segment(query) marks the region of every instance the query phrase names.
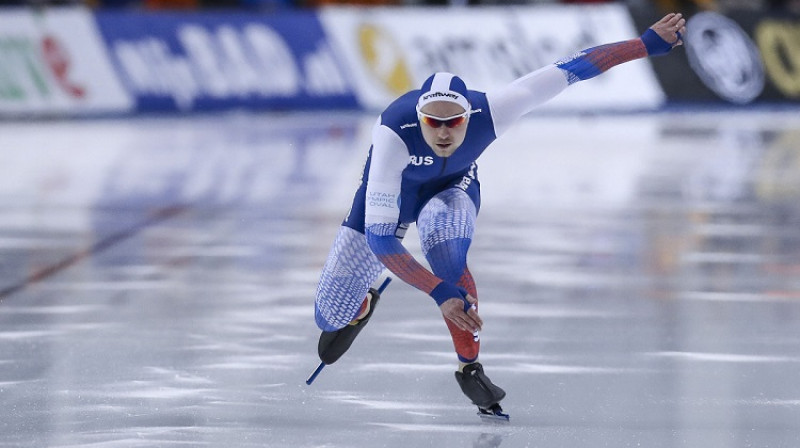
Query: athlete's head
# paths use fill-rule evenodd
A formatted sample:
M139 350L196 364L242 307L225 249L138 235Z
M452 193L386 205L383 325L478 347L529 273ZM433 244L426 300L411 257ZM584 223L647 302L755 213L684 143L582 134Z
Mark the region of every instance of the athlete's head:
M467 98L467 88L462 79L450 73L440 72L431 76L423 83L416 108L420 123L420 127L424 140L439 157L449 157L463 143L467 129L471 107Z

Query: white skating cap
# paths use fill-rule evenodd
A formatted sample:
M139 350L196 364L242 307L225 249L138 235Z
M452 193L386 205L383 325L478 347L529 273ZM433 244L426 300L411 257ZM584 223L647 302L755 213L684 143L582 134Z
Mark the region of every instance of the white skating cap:
M462 107L466 111L470 111L470 104L467 98L467 89L463 80L457 76L446 72L438 72L428 78L423 84L420 91L420 96L416 107L420 109L429 103L436 101L445 101L455 103Z

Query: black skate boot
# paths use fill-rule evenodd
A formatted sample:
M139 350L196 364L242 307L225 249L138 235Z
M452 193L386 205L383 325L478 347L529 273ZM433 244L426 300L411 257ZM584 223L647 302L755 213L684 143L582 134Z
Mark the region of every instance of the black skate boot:
M340 330L331 332L323 331L320 337L318 345L318 353L321 361L325 364L329 365L335 362L349 349L359 332L365 327L373 313L380 298L380 293L374 288L370 288L368 292L369 302L368 301L369 310L363 318L355 320Z
M503 420L508 420L509 416L505 414L499 404L506 394L504 390L492 383L490 379L486 376L480 363L476 362L463 367L463 372L456 371L455 374L456 379L462 391L474 404L478 406L478 414L482 417L490 417Z

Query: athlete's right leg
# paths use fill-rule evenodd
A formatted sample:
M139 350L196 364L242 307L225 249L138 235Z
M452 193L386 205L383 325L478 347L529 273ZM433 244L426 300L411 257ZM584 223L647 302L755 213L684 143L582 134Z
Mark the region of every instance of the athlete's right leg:
M330 332L343 328L359 315L360 310L370 286L375 282L383 271L384 267L367 245L365 235L349 227L342 225L339 230L323 269L316 293L315 306L315 316L318 327L323 331Z

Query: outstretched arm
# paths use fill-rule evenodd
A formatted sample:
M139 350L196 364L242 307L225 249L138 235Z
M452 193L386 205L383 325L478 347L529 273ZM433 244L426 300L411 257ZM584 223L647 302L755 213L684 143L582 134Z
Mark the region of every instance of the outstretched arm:
M496 135L500 135L508 129L512 123L539 105L553 98L570 85L576 82L592 78L620 64L641 58L666 54L673 48L683 43L682 36L686 33L685 20L681 14L670 13L650 27L641 37L625 41L603 45L583 50L570 57L533 72L496 91L486 92L495 125Z
M648 56L654 56L666 54L674 47L682 44L682 36L685 31L685 21L681 14L671 13L649 28L640 38L599 46L584 50L571 57L554 64L560 69L565 71L569 84L594 77L617 65Z

